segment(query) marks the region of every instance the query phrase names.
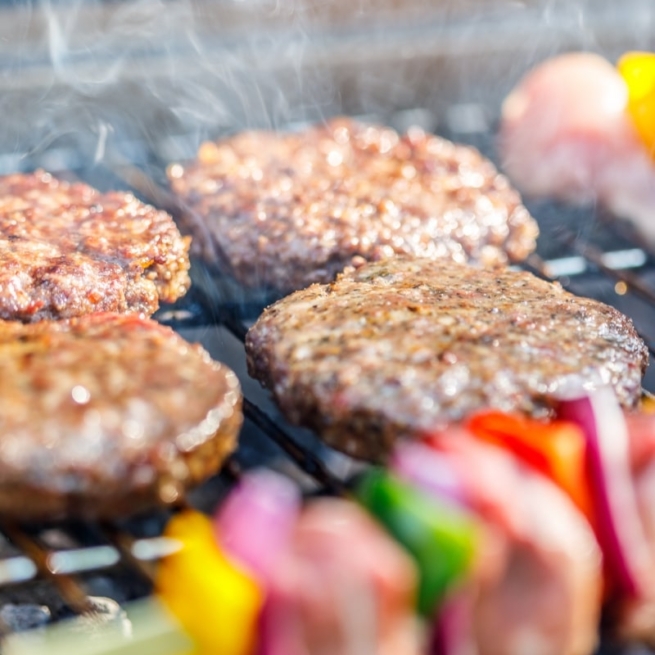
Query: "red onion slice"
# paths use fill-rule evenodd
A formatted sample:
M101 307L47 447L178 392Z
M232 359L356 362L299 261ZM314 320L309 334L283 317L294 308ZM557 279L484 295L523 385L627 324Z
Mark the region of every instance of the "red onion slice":
M278 558L288 544L300 510L300 495L298 490L290 480L273 472L262 470L246 475L235 490L230 495L218 512L214 521L216 537L224 551L244 565L264 582L268 580L277 563Z
M430 642L430 655L477 655L478 650L473 633L473 598L467 589L459 589L446 599L441 606L433 626Z
M453 501L461 505L465 505L467 498L461 479L448 456L438 452L432 448L418 443L407 442L397 445L391 463L392 470L405 480L414 484L425 491L445 499Z
M627 425L617 400L610 389L604 387L587 396L561 401L559 416L575 423L583 429L587 442L586 461L594 511L596 536L603 552L606 570L618 593L634 598L644 597L646 590L645 583L652 564L648 545L639 513L635 488L631 473Z

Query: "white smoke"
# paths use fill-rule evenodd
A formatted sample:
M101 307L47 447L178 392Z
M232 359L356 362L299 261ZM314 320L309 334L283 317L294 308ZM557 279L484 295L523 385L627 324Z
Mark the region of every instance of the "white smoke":
M0 6L0 169L38 165L46 152L57 166L88 165L118 154L139 164L154 154L164 160L188 157L202 139L249 127L286 128L290 123L318 119L339 112L359 114L421 116L428 127L447 117L452 104L477 105L492 116L507 91L530 65L561 50L593 49L615 57L624 49L653 47L655 4L648 0L478 0L84 0L35 0Z

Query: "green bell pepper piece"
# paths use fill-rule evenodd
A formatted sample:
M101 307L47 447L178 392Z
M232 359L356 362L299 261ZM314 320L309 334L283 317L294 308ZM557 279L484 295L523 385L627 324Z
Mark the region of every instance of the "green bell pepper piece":
M435 496L420 490L381 469L371 469L363 477L356 489L356 496L362 505L380 521L397 541L411 554L417 565L420 577L418 600L418 610L422 615L432 617L448 590L464 577L473 562L479 541L480 533L476 520L466 510Z

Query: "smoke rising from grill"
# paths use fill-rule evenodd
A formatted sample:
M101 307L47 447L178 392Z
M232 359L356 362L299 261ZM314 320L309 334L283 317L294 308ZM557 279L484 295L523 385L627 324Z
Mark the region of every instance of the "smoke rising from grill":
M514 0L409 0L405 1L345 0L138 0L134 1L38 0L32 3L0 6L0 109L4 118L0 130L0 170L27 169L40 164L54 169L85 167L114 153L140 164L154 153L164 160L188 158L202 139L248 127L282 128L295 121L314 120L341 112L374 114L389 118L394 112L427 108L422 120L431 128L437 116L442 123L452 104L479 104L492 119L503 95L530 64L561 49L602 49L612 56L628 48L648 47L655 11L648 0L627 0L618 7L610 0L584 1L544 0L521 2Z
M22 167L30 167L24 154L43 152L59 142L74 141L82 157L102 158L107 148L122 140L167 149L162 155L190 155L190 144L178 143L175 137L192 135L195 143L212 133L252 126L276 127L309 113L321 114L320 105L332 91L318 80L315 85L301 69L306 40L305 23L311 21L296 3L281 5L273 3L193 3L188 0L165 2L153 0L119 3L74 1L63 3L45 1L6 11L5 33L12 42L11 32L20 33L1 78L7 91L2 97L3 114L10 119L2 128L2 147L23 158ZM140 152L123 152L127 158L139 160ZM182 151L174 153L176 142Z

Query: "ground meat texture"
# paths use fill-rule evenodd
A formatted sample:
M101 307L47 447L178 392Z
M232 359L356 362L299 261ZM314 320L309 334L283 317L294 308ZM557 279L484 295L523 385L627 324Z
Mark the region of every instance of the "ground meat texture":
M95 312L141 312L149 315L156 311L160 299L170 303L184 294L190 285L188 251L191 240L183 238L169 215L139 201L129 193L119 192L102 193L84 184L63 182L41 171L31 174L14 174L0 178L0 319L30 322L46 319L69 318Z
M103 518L120 516L178 500L186 489L216 472L226 455L234 449L242 420L240 388L235 374L226 367L212 360L201 347L189 344L170 329L133 314L96 314L64 321L27 324L0 321L0 515L13 516L22 520L67 517Z
M388 128L339 119L298 133L246 132L217 143L204 143L194 163L169 166L170 185L186 207L187 220L208 258L216 258L239 282L248 287L269 287L283 293L317 282L329 282L346 266L384 259L398 254L492 264L521 260L534 250L538 227L504 176L473 148L458 145L415 129L402 136Z
M393 259L348 271L331 284L310 286L271 305L248 332L246 343L249 372L269 388L289 420L315 429L329 444L360 458L383 460L398 435L417 435L459 420L482 408L524 412L540 418L551 415L554 398L583 386L612 384L623 407L633 407L639 400L641 379L648 360L647 350L628 317L599 302L574 296L527 273L502 269L490 271L444 261Z

